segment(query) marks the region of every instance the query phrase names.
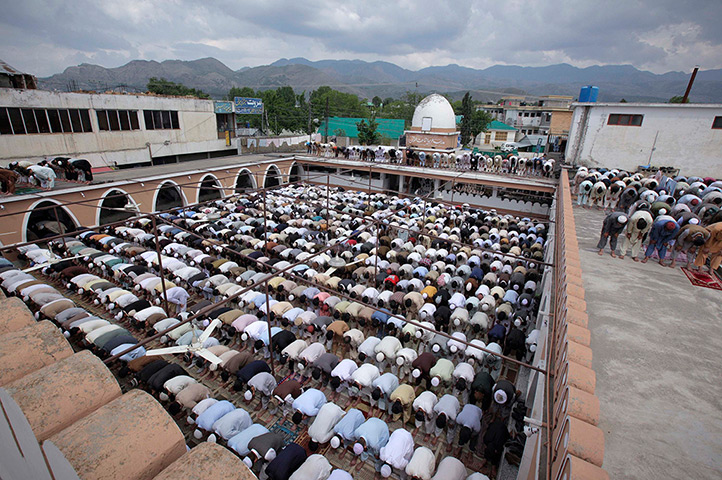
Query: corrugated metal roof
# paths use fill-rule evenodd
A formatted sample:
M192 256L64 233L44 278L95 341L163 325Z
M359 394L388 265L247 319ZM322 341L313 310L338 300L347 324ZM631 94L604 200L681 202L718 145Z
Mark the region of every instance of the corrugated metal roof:
M357 123L367 119L361 118L335 117L329 117L328 136L335 135L337 130L343 130L345 136L353 138L358 138L358 132ZM378 124L378 132L381 136L396 140L402 135L404 131L405 123L403 119L394 119L376 118L375 120ZM322 120L317 132L323 134L325 130L325 120Z
M2 60L0 60L0 73L8 75L19 75L23 74L23 73L17 70Z
M516 131L517 129L497 120L494 120L488 124L486 130L499 130Z

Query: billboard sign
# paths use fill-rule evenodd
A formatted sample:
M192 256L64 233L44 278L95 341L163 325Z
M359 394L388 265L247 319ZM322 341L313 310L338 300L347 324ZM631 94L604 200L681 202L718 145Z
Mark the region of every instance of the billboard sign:
M262 99L257 98L241 97L234 97L235 113L238 114L263 114L263 103Z
M230 114L234 113L234 106L233 102L229 101L214 101L214 110L216 114Z

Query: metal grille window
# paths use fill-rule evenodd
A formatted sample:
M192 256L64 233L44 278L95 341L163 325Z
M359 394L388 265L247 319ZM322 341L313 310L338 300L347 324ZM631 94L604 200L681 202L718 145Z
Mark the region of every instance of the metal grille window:
M137 110L97 110L96 113L98 119L99 129L102 131L121 131L138 130L139 128L138 115Z
M631 126L641 126L643 121L643 115L633 114L610 114L608 120L608 125Z
M180 128L177 111L155 110L144 110L144 117L147 130L174 129L178 129Z
M43 109L0 107L0 135L23 134L32 134L77 133L92 132L89 113L88 109Z

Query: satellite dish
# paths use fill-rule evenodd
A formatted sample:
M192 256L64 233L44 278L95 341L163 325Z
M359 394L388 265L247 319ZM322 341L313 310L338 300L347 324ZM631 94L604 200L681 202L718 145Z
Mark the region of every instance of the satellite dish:
M146 355L151 355L182 354L189 353L197 355L205 359L214 365L219 365L222 361L219 357L212 353L207 349L203 347L203 343L208 339L216 328L221 324L221 320L217 319L214 319L198 338L193 340L189 345L176 346L150 350L146 352Z

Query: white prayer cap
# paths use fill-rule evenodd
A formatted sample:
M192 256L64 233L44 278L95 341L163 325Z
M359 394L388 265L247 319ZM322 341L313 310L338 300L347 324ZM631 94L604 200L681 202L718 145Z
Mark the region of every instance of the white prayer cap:
M421 371L418 369L414 369L412 372L412 376L415 378L419 378L421 374Z
M626 216L622 215L620 215L617 219L617 221L621 224L622 224L626 223L628 219ZM664 210L663 208L662 210Z
M356 455L360 455L364 451L364 447L359 443L355 443L353 447L353 451Z
M438 387L440 383L440 381L439 377L433 377L431 380L431 385L434 387Z
M392 472L392 471L391 467L387 464L385 464L381 467L380 471L381 475L385 478L389 478Z
M494 393L494 400L499 404L505 404L507 400L507 395L505 391L500 389L495 392Z
M276 457L277 454L276 453L275 449L272 448L268 450L264 458L268 461L273 461Z
M378 352L376 355L376 361L379 362L383 362L385 358L385 356L382 352Z
M244 399L247 401L251 401L253 397L253 392L252 394L251 390L247 390L244 394Z
M253 464L252 460L247 456L243 458L244 465L245 464L248 468L252 468Z
M336 436L334 436L330 441L330 443L331 447L335 449L339 448L341 443L339 438Z

